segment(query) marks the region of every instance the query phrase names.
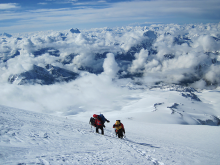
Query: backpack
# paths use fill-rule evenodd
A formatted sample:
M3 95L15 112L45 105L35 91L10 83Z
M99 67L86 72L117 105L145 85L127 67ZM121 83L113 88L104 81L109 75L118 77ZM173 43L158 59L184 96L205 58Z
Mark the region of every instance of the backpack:
M106 119L103 114L99 114L101 115L97 115L101 118L102 121L100 121L104 124L106 120Z
M95 126L95 118L91 117L89 123L90 125Z

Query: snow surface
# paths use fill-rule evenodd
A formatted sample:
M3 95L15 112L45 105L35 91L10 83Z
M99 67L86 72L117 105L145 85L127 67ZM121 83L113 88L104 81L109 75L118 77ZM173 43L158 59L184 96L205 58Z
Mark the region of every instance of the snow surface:
M112 127L114 115L112 114L110 123L106 123L105 135L98 134L94 133L94 128L91 128L89 124L85 122L81 122L70 117L61 117L40 113L33 112L4 106L0 106L1 127L0 128L0 164L40 164L44 165L53 164L155 164L159 165L168 164L181 164L218 165L220 161L219 155L220 151L219 147L220 145L219 138L220 132L219 127L210 126L196 125L157 124L133 121L132 119L123 119L126 131L126 139L120 139L116 138Z

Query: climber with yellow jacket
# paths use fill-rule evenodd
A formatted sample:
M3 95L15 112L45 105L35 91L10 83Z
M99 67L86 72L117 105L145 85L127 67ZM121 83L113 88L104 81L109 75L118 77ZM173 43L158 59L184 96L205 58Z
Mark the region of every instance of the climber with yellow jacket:
M121 122L120 120L116 120L116 122L113 126L114 129L115 127L115 132L117 137L118 135L118 138L123 138L123 132L125 135L125 131L124 126Z

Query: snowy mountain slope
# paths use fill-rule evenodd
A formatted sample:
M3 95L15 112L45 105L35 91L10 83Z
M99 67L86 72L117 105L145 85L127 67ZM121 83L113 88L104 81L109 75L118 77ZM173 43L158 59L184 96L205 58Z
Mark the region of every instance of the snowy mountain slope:
M48 85L53 84L56 82L61 82L65 81L66 82L76 79L78 76L78 74L62 68L56 67L53 66L48 64L45 68L40 67L35 65L33 65L33 69L29 71L16 75L11 75L8 80L9 83L14 83L20 85L30 84L34 85L35 84Z
M69 119L52 116L44 114L35 113L17 109L1 106L1 134L0 138L1 152L1 164L79 164L137 164L135 163L144 164L151 164L151 162L157 162L156 160L150 157L146 158L139 153L132 146L126 145L130 142L117 139L112 135L111 131L106 131L106 136L104 136L92 133L90 126L86 123L82 123Z
M114 120L106 124L105 136L94 133L94 127L92 130L88 123L73 119L47 115L49 114L36 113L29 111L12 108L4 106L0 106L1 127L0 130L0 160L1 164L85 164L161 164L204 164L217 165L220 160L219 157L219 127L171 125L151 124L129 120L124 120L126 131L126 137L124 140L115 138L111 126Z
M180 85L161 85L150 87L141 85L137 85L130 83L119 87L117 86L107 86L104 92L101 87L99 92L96 86L94 86L94 90L87 92L81 89L80 84L77 89L77 90L86 92L85 99L88 101L85 103L80 103L81 106L76 107L65 112L63 111L63 115L68 115L79 116L89 118L90 113L98 113L102 112L111 116L113 111L119 118L127 119L131 119L134 121L150 123L171 124L196 125L210 125L217 126L220 124L219 120L220 115L218 99L219 97L219 88L217 89L208 91L204 90L199 92L192 88L179 86ZM87 95L91 96L91 101ZM103 85L101 81L99 86ZM82 87L85 86L81 83Z

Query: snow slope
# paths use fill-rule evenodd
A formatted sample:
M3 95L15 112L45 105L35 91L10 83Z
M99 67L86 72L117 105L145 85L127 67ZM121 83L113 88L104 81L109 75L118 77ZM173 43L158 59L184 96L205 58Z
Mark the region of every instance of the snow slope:
M161 165L166 164L182 164L217 165L220 161L219 155L220 151L219 147L220 145L219 138L220 132L219 127L198 125L157 124L142 122L137 122L130 119L122 120L125 126L126 132L126 139L119 139L115 138L112 127L114 115L111 116L111 122L106 124L105 136L94 133L94 128L91 129L90 125L86 122L80 122L81 119L76 120L69 117L61 117L40 113L33 112L4 106L0 106L0 163L5 165L10 164L40 164L44 165L51 164L157 164Z

